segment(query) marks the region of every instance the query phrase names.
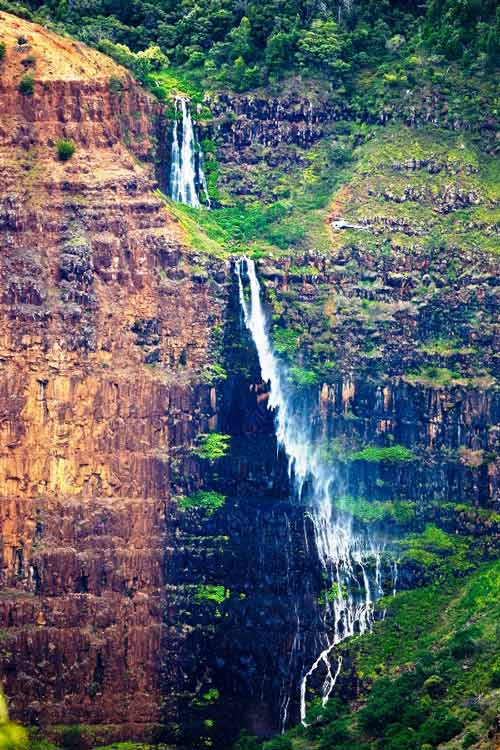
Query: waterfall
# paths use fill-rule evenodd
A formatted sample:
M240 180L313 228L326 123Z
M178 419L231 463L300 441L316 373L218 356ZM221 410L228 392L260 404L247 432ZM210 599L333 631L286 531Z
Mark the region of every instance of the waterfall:
M176 112L180 112L182 117L181 121L176 118L174 122L172 136L170 180L170 195L175 200L193 207L199 208L201 204L198 195L196 185L200 184L205 193L207 206L210 206L206 181L201 158L198 154L198 148L195 136L189 102L186 98L176 97L175 102Z
M305 723L307 682L312 675L322 664L326 673L322 689L323 706L328 701L341 669L342 661L339 657L334 671L329 658L335 646L349 636L370 630L373 622L375 601L383 595L381 569L386 540L370 533L367 528L357 528L353 518L335 509L335 471L325 457L325 445L315 436L310 411L302 402L290 384L286 367L274 354L268 331L266 315L262 305L260 287L253 260L243 258L236 262L239 298L245 324L256 346L263 380L270 384L268 407L275 411L277 442L288 458L288 469L296 499L307 504L307 512L313 523L317 551L329 589L325 592L323 620L331 635L323 635L323 647L317 658L302 677L300 692L300 706L301 720ZM246 300L243 282L245 270L249 280L250 300ZM397 570L394 564L391 568L394 594Z

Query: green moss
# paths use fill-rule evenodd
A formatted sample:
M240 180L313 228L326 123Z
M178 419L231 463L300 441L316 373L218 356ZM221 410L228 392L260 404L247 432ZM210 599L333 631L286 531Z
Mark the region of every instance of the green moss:
M444 357L451 357L457 355L463 355L472 354L475 352L475 348L461 346L459 342L455 339L434 339L436 340L428 341L420 346L419 350L426 354Z
M217 604L221 604L230 597L230 592L222 585L203 585L199 584L196 589L195 598L197 602L213 602Z
M417 371L405 375L405 380L410 383L415 384L421 384L434 387L444 387L456 385L465 384L466 380L457 372L444 367L430 366L426 366Z
M203 694L202 697L204 701L209 703L213 703L219 700L220 696L219 690L216 688L211 688Z
M212 363L206 367L203 371L201 376L203 381L204 382L211 385L212 383L223 381L227 379L227 371L220 365L216 363Z
M275 353L280 354L292 359L298 350L300 333L290 328L283 328L275 326L272 332L273 346Z
M318 374L312 370L308 370L304 368L296 366L294 366L289 369L289 375L292 382L298 389L305 389L317 386L319 382Z
M204 491L200 490L188 496L180 496L176 498L178 507L183 510L196 509L200 509L209 517L223 506L226 500L226 496L214 491Z
M343 496L334 501L335 507L344 512L366 523L383 522L381 521L393 520L401 524L409 524L415 519L416 513L416 504L412 502L399 500L393 501L379 501L371 500L361 497L355 497Z
M363 449L350 454L349 461L365 461L370 463L391 462L406 462L415 460L415 455L411 450L401 445L394 445L385 447L373 446L368 446Z
M197 445L192 449L192 453L200 458L212 461L222 458L228 453L230 445L230 436L218 433L209 433L198 436Z

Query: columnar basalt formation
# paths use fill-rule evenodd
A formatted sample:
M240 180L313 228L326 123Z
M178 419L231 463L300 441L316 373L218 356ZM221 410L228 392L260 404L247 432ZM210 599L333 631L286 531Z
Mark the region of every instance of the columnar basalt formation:
M147 159L154 141L154 101L138 88L125 71L97 53L2 12L0 22L7 49L1 72L0 176L1 284L1 407L0 504L2 539L1 661L4 684L14 716L35 724L78 723L116 725L98 736L144 737L148 727L163 718L160 653L172 662L176 650L164 625L164 560L170 503L169 462L177 444L189 443L199 429L206 429L211 407L207 386L190 385L192 374L205 366L211 327L220 316L221 289L192 273L199 259L187 250L182 232L153 191L155 184ZM35 60L33 95L18 91L27 53ZM57 159L56 143L59 138L73 139L77 151L65 164Z

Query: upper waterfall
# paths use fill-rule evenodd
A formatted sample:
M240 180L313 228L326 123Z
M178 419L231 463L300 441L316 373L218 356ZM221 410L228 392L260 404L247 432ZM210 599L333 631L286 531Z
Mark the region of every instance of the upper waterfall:
M349 515L335 508L336 487L334 466L325 458L325 444L314 433L312 416L306 402L299 398L290 382L287 367L274 355L254 262L245 258L236 262L239 296L245 324L256 346L263 380L270 383L269 408L275 410L277 445L285 452L288 459L289 472L297 499L308 503L307 512L313 523L318 556L323 567L330 594L325 597L323 614L326 626L331 635L325 635L323 646L316 660L303 676L301 687L301 719L305 722L306 704L306 689L308 680L320 665L324 666L323 701L327 701L340 671L341 659L332 670L329 658L334 646L349 636L369 630L373 621L375 601L384 594L382 583L382 566L386 564L391 582L395 571L394 563L386 563L384 559L385 540L373 534L368 528L359 527ZM245 271L248 277L251 300L246 300L243 280Z
M199 185L205 194L205 205L210 205L206 180L195 134L190 107L189 100L183 97L176 97L175 102L176 112L181 114L181 120L176 118L173 125L170 176L170 196L175 200L193 207L199 208L201 204L196 186Z

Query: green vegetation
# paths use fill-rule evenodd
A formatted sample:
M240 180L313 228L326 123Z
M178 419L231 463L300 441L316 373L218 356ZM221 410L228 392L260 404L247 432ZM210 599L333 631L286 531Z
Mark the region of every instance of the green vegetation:
M348 458L352 461L365 461L370 463L391 462L407 462L415 459L414 453L409 449L404 446L398 444L385 447L373 446L368 446L351 454Z
M226 496L214 491L206 491L200 490L188 496L180 496L176 498L178 507L183 510L196 509L200 509L209 517L223 506L226 500Z
M317 386L319 381L318 375L312 370L308 370L304 368L295 366L289 368L289 375L292 382L298 389L305 389Z
M344 512L365 523L373 523L387 521L391 520L403 525L409 524L415 519L416 513L416 506L414 502L400 500L392 501L381 501L371 500L361 497L354 497L344 496L335 500L335 507Z
M50 0L26 0L26 7L3 1L13 11L53 25L106 52L131 69L141 79L157 67L164 67L169 60L196 79L237 90L245 90L296 72L321 74L341 88L354 88L356 71L375 65L380 66L380 85L394 90L412 83L422 57L429 56L461 66L472 74L491 70L498 53L499 24L493 0L464 4L457 0L429 0L421 4L372 3L366 0L350 5L340 5L334 0L318 3L305 0L288 0L278 3L273 0L255 0L242 4L226 0L187 0L182 4L169 0L161 0L153 4L140 0L132 5L95 0L91 3L57 3Z
M201 376L203 381L208 384L214 384L212 383L223 381L227 379L227 371L220 365L216 363L212 363L206 367L203 371Z
M95 750L152 750L151 745L146 745L142 743L131 742L125 741L127 742L117 742L110 745L96 747Z
M289 328L273 327L272 335L274 350L277 354L280 354L292 359L297 352L298 348L298 340L300 335L299 332Z
M415 384L419 383L425 385L429 385L435 387L444 387L463 384L464 380L458 372L449 370L448 368L432 366L426 366L421 368L418 372L408 373L404 378L409 382Z
M133 52L126 44L114 43L106 38L96 43L99 50L112 58L119 64L129 68L133 72L137 79L144 83L146 82L149 75L154 71L158 71L163 67L168 65L168 59L157 45L151 46L144 50L137 52Z
M109 78L108 86L111 93L118 95L123 91L124 87L123 80L119 77L114 75Z
M203 700L208 703L213 703L220 699L220 695L219 690L216 688L210 688L209 690L205 692L202 696Z
M32 96L34 92L34 80L32 74L27 74L22 77L18 87L20 93L26 96Z
M7 704L2 692L0 692L0 746L2 750L28 750L29 744L28 736L25 730L19 725L9 720Z
M192 453L200 458L212 461L219 459L225 456L229 450L230 444L230 436L218 433L211 433L198 436L198 444L192 449Z
M324 594L320 596L318 602L320 605L324 605L328 602L334 602L342 597L346 596L346 591L343 587L341 588L338 583L334 582L328 590Z
M474 566L474 555L470 545L470 541L467 537L449 534L434 524L428 523L421 533L410 534L399 541L399 545L401 549L401 557L404 562L410 562L417 566L422 568L426 579L442 580L451 575L459 576L471 571Z
M0 62L5 58L6 54L6 46L4 42L0 41Z
M213 602L217 604L221 604L230 597L230 592L221 585L207 585L200 584L196 588L195 598L197 602Z
M60 736L60 740L62 747L66 750L84 750L87 746L87 733L84 726L77 725L69 726L63 729Z
M341 651L348 649L350 659L363 690L353 706L333 696L324 709L318 699L311 703L308 713L309 728L297 727L284 736L292 750L390 750L420 750L439 746L453 740L453 744L441 746L459 749L472 746L475 737L486 738L495 725L500 707L500 696L495 686L500 666L498 627L500 620L500 562L486 565L464 579L449 578L444 583L404 592L380 602L380 607L388 609L386 620L375 622L374 633L353 639L339 647ZM258 747L247 734L242 736L235 748L253 750Z
M73 155L76 149L76 144L72 140L64 139L59 139L56 144L56 148L59 161L68 161Z

